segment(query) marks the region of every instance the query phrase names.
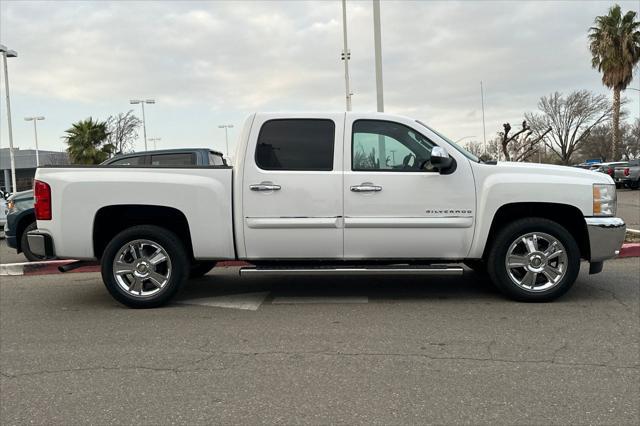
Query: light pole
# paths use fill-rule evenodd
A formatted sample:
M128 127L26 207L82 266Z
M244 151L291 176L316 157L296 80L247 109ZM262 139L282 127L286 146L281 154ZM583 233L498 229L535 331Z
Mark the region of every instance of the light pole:
M36 158L36 162L38 168L40 164L39 159L38 141L37 130L37 121L43 120L46 118L43 116L35 116L33 117L25 117L24 120L27 121L33 121L34 129L35 144Z
M130 100L130 104L140 104L142 108L143 124L143 131L145 146L145 151L147 151L147 144L146 127L145 110L144 105L147 104L155 104L155 100L151 99L142 100L134 99L135 100Z
M345 66L345 77L346 99L346 110L351 112L352 108L352 102L351 100L352 94L350 90L350 86L349 69L348 62L350 59L350 52L348 48L347 39L347 31L346 8L346 0L342 0L343 29L343 34L344 46L343 51L341 57L344 62Z
M153 143L154 151L156 148L156 143L157 141L161 141L161 138L157 137L159 138L149 138L148 140Z
M481 95L482 116L483 130L483 137L484 153L486 154L487 152L486 135L485 118L484 101L484 96L483 83L484 82L480 81Z
M231 124L222 124L224 125L219 125L218 128L224 128L225 130L225 137L226 149L226 153L227 159L229 156L228 137L228 130L229 128L233 128L233 125Z
M383 87L382 67L381 48L381 40L380 17L380 0L373 0L373 10L374 32L375 62L376 83L377 101L377 112L384 112Z
M0 44L0 52L2 53L5 79L6 102L7 108L8 131L11 174L13 193L17 192L17 188L15 166L15 162L13 148L12 123L11 119L9 82L8 75L7 58L12 57L18 57L17 52L13 50L9 50L6 46ZM5 183L6 190L8 188L6 181Z

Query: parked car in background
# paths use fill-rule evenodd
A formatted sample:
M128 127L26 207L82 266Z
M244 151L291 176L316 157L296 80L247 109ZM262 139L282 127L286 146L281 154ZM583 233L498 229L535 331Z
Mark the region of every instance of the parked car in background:
M27 240L26 236L28 232L36 229L34 209L34 201L33 190L28 190L15 193L8 199L8 209L7 220L5 226L5 235L8 247L16 248L18 253L23 252L26 258L31 261L42 260L45 256L39 256L31 252Z
M227 165L222 153L205 148L185 148L183 149L173 149L149 151L118 155L102 163L101 165L120 166L159 167L202 166L223 166ZM6 224L0 223L4 226L8 246L16 249L18 253L23 253L28 260L33 261L41 260L45 257L36 254L31 251L26 236L29 231L36 229L36 221L34 209L34 202L33 189L15 194L9 201Z
M613 178L616 184L616 187L619 188L622 186L622 182L614 177L615 167L626 165L628 163L624 162L609 162L601 163L594 171L607 174Z
M7 201L6 201L9 196L9 193L4 191L0 190L0 227L4 227L5 223L6 223L7 207Z
M631 189L638 189L640 186L640 159L636 159L628 162L628 163L615 167L614 178L618 183L618 180L625 186Z

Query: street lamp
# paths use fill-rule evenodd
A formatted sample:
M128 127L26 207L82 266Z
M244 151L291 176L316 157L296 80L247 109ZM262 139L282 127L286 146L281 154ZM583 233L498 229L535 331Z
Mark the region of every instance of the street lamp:
M9 82L8 75L7 58L12 57L18 57L17 52L13 50L9 50L6 46L0 44L0 52L2 53L5 79L6 100L7 110L9 144L10 162L13 193L17 192L17 188L15 166L15 162L13 148L12 121L11 120ZM6 181L5 183L6 190L8 188Z
M156 149L156 143L157 141L161 141L161 138L157 137L158 138L149 138L148 140L152 142L153 142L154 150Z
M233 128L233 125L229 124L222 124L224 125L219 125L218 128L224 128L225 130L225 137L226 149L226 153L227 159L229 156L228 137L228 130L229 128Z
M145 110L144 105L147 104L155 104L155 100L151 99L142 100L134 99L135 100L130 100L130 104L140 104L142 108L143 124L143 130L145 146L145 151L147 151L147 144L146 127Z
M38 168L40 164L39 159L38 143L37 130L37 121L43 120L46 118L43 116L35 116L33 117L25 117L24 120L27 121L33 121L34 129L35 144L36 158L36 162Z

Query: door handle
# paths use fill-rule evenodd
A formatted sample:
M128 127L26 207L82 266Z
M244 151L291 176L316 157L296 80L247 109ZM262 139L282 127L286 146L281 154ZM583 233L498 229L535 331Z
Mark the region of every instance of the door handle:
M368 182L366 182L359 185L351 186L350 189L353 192L380 192L382 189L382 187Z
M280 190L282 186L275 184L271 182L262 182L259 184L252 184L249 186L250 190L255 191L273 191Z

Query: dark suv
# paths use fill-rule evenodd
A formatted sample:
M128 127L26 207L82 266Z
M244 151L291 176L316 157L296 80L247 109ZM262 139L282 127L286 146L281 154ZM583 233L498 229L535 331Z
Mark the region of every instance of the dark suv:
M184 149L174 149L149 151L127 154L119 154L101 164L103 166L115 166L168 167L227 165L222 153L204 148ZM26 236L29 231L36 229L36 223L33 205L34 201L33 190L17 192L8 199L8 209L5 227L5 235L8 246L16 249L18 253L23 252L26 258L31 261L43 260L42 258L30 251Z

